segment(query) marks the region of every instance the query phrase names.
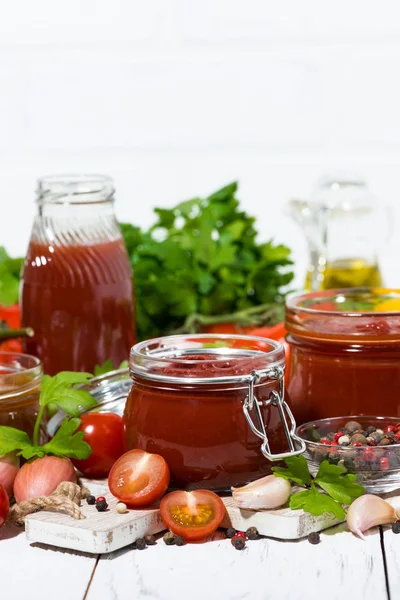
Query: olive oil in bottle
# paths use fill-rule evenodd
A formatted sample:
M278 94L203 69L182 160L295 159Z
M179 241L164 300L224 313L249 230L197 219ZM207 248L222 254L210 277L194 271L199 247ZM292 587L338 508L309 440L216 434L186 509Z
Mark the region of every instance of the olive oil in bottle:
M361 258L348 258L346 259L338 259L328 263L319 270L317 277L319 284L319 290L325 290L335 288L374 287L382 287L382 278L379 267L377 263L370 264ZM315 281L315 275L313 269L309 269L307 273L305 285L306 292L316 288L312 286L312 281Z

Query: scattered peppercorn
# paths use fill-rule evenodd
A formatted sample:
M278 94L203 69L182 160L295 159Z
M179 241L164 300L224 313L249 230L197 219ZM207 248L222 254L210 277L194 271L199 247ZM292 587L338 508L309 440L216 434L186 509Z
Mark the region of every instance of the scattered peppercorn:
M99 512L103 512L107 510L108 506L106 500L101 500L96 502L96 508Z
M246 530L246 535L249 540L254 540L258 538L259 537L259 533L256 527L251 527Z
M243 537L235 535L231 540L232 545L238 550L242 550L245 546L245 539L243 539Z
M96 502L96 500L94 496L93 495L89 495L86 499L87 504L90 505L94 505Z
M393 533L398 534L400 533L400 521L397 521L392 524L392 529Z
M181 546L185 545L185 541L184 540L181 536L177 536L175 540L175 545L180 546Z
M237 531L235 535L236 537L240 537L244 539L245 541L247 538L246 533L242 531Z
M106 498L104 496L100 496L96 498L95 501L97 503L101 501L106 501Z
M174 545L176 541L176 537L172 532L168 532L164 534L163 539L163 540L166 545Z
M308 540L311 544L315 545L320 543L320 536L319 532L313 532L308 535Z
M230 539L233 538L236 533L236 529L232 528L228 528L226 531L226 537Z
M144 538L145 541L147 545L154 545L156 544L156 540L154 536L155 535L146 535Z
M125 503L119 502L118 502L116 506L116 512L120 514L123 514L127 512L127 507Z
M146 548L146 542L144 538L138 538L135 543L135 545L136 549L141 550L142 550Z

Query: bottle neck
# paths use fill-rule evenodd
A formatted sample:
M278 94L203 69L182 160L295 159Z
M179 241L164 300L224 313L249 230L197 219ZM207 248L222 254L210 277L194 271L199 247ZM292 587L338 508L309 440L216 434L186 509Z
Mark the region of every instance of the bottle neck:
M114 186L111 178L99 176L66 176L56 177L52 176L39 180L37 195L38 212L34 224L32 235L32 240L41 243L59 245L88 245L121 239L121 233L114 212Z

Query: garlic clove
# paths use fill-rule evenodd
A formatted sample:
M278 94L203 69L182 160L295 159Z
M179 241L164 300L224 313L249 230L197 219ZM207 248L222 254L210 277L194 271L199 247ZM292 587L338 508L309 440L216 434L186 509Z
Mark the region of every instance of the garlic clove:
M366 539L363 533L372 527L379 525L396 522L397 518L396 511L388 502L377 496L370 494L365 494L353 501L348 510L346 519L349 530L362 539Z
M273 475L268 475L243 487L237 488L231 488L234 502L239 508L250 509L270 509L279 507L286 503L291 493L291 485L289 481L280 477L276 477Z

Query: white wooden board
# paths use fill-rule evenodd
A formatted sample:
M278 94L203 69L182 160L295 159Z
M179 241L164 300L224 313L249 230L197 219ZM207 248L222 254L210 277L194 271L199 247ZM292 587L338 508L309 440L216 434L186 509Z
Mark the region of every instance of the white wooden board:
M118 514L115 509L117 501L110 493L102 482L98 482L98 488L92 482L91 491L96 494L102 493L106 498L110 508L105 512L98 512L95 507L83 502L81 509L86 518L82 520L75 520L67 515L49 511L45 511L31 515L26 518L26 537L31 541L96 554L109 553L132 544L137 539L147 534L156 534L165 530L158 508L143 510L130 510L124 514ZM232 498L222 498L227 508L227 514L221 527L233 527L242 531L252 526L256 527L261 535L283 539L293 540L307 536L310 532L323 530L337 523L336 519L326 515L315 517L301 511L293 511L288 508L265 511L242 510L234 506Z

